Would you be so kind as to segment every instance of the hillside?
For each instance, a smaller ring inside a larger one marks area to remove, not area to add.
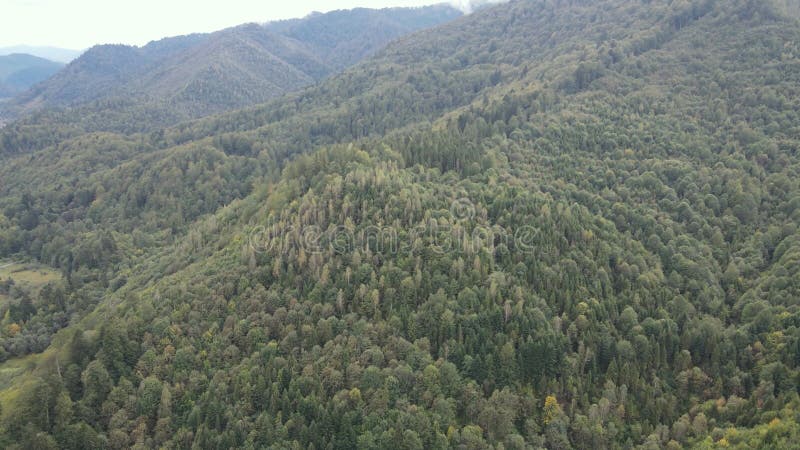
[[[655,0],[523,1],[487,8],[456,21],[403,38],[354,67],[302,91],[249,108],[137,135],[55,129],[47,140],[33,121],[8,126],[0,143],[0,257],[33,258],[59,269],[64,277],[33,294],[7,288],[1,343],[8,362],[0,368],[3,447],[19,448],[793,448],[798,440],[800,337],[800,176],[800,29],[795,1],[705,0],[681,2]]]
[[[461,15],[459,10],[443,5],[420,8],[399,8],[376,10],[360,9],[319,14],[298,20],[261,25],[249,24],[209,34],[200,34],[162,39],[140,48],[121,45],[102,45],[91,48],[46,83],[14,99],[6,114],[22,115],[53,108],[82,107],[101,115],[109,110],[129,112],[130,107],[108,107],[116,101],[134,102],[139,109],[160,111],[158,118],[170,117],[175,122],[259,103],[313,84],[371,55],[393,40],[416,30],[449,21]],[[164,120],[154,120],[152,126],[165,126]]]
[[[0,56],[0,99],[11,97],[26,90],[36,84],[47,79],[63,67],[63,64],[26,54],[18,54],[13,54]]]

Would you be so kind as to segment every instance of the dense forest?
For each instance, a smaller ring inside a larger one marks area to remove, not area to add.
[[[0,446],[11,449],[155,448],[176,449],[340,449],[799,448],[800,432],[800,4],[796,0],[516,0],[404,37],[360,64],[305,90],[245,109],[147,131],[102,130],[103,109],[46,112],[0,129],[0,261],[30,260],[57,269],[61,277],[32,290],[0,278]],[[117,120],[135,122],[143,110],[108,104]]]

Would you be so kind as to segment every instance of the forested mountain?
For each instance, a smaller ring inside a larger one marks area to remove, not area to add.
[[[152,121],[133,120],[140,129],[144,125],[164,127],[165,121],[174,122],[259,103],[313,84],[362,60],[398,37],[457,18],[462,12],[446,5],[418,8],[358,9],[311,15],[304,19],[260,25],[249,24],[212,33],[167,38],[139,48],[125,45],[102,45],[91,48],[49,81],[14,99],[7,112],[19,114],[55,107],[79,107],[100,114],[131,110],[132,103],[145,111],[142,115],[152,117]],[[128,124],[120,120],[115,130]]]
[[[62,68],[63,64],[26,54],[18,54],[13,54],[0,56],[0,99],[13,96],[48,78]]]
[[[141,134],[83,133],[71,122],[51,127],[49,136],[32,119],[5,127],[0,144],[0,255],[11,260],[32,258],[62,271],[63,279],[36,290],[5,280],[0,291],[2,347],[8,360],[0,369],[2,445],[7,448],[738,448],[795,449],[799,441],[800,321],[800,28],[797,0],[522,0],[478,11],[462,19],[403,38],[357,66],[303,91],[253,107]]]

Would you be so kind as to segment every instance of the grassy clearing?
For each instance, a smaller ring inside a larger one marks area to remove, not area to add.
[[[3,417],[14,412],[12,406],[18,396],[35,378],[37,366],[47,359],[49,354],[53,354],[52,349],[40,354],[35,354],[9,360],[0,365],[0,405]],[[0,280],[12,279],[17,286],[30,292],[35,292],[48,283],[61,279],[61,274],[53,269],[39,264],[0,260]],[[0,306],[9,300],[8,296],[0,294]]]
[[[39,264],[29,263],[21,263],[9,261],[0,261],[0,280],[4,280],[10,278],[18,285],[25,287],[36,289],[50,282],[61,279],[61,274],[56,270]]]
[[[0,260],[0,282],[11,278],[17,286],[35,295],[40,288],[50,282],[59,280],[62,276],[58,271],[43,265],[31,263],[22,263],[10,261],[4,261]],[[9,296],[0,293],[0,307],[9,301]]]

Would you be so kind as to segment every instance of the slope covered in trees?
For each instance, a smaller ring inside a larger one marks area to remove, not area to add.
[[[131,102],[144,114],[131,120],[138,129],[157,126],[259,103],[315,83],[356,63],[384,47],[390,41],[419,29],[434,26],[459,17],[460,11],[445,5],[418,8],[360,9],[313,15],[304,19],[260,25],[249,24],[209,34],[198,34],[162,39],[141,47],[118,45],[102,45],[91,48],[49,81],[15,98],[6,109],[10,113],[27,113],[55,107],[82,107],[80,112],[68,111],[60,115],[62,120],[70,121],[87,112],[105,113],[109,109],[119,114],[131,112]],[[115,130],[124,130],[127,120],[112,121]]]
[[[7,127],[0,175],[0,255],[25,254],[62,269],[64,280],[31,300],[25,322],[3,322],[3,345],[15,358],[28,353],[20,341],[53,341],[47,353],[29,356],[36,366],[0,380],[4,446],[24,448],[490,448],[793,448],[798,436],[800,213],[800,116],[800,28],[795,1],[516,1],[401,40],[359,66],[303,92],[256,107],[142,135],[88,134],[49,145],[24,124]],[[39,332],[50,317],[69,317],[62,330]]]

